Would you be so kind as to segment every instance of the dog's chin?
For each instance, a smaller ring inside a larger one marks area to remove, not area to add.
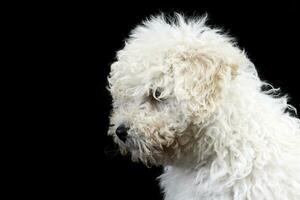
[[[142,154],[137,150],[132,150],[134,151],[130,151],[131,156],[131,160],[134,162],[138,162],[142,163],[148,167],[156,166],[160,166],[164,164],[163,160],[159,157],[154,155],[148,154],[146,155]]]
[[[117,141],[121,155],[125,156],[129,156],[133,162],[140,162],[144,164],[148,167],[155,166],[159,166],[163,164],[162,154],[164,154],[162,152],[158,151],[158,149],[152,147],[148,144],[144,143],[143,142],[131,139],[127,139],[125,142],[121,141]]]

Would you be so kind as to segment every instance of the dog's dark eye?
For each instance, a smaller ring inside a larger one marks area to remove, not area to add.
[[[151,100],[156,101],[162,101],[162,98],[160,97],[162,93],[162,89],[160,88],[155,88],[157,89],[152,90],[154,89],[150,89],[149,94],[149,98],[150,96]]]
[[[160,92],[157,88],[157,90],[155,90],[154,96],[157,98],[159,98],[161,94],[161,90]]]

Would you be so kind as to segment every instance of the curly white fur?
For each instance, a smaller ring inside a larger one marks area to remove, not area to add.
[[[244,53],[238,48],[233,40],[219,30],[208,27],[205,23],[205,17],[186,20],[182,15],[177,15],[174,21],[169,21],[162,16],[153,17],[133,30],[123,49],[118,52],[117,61],[112,64],[109,79],[109,89],[113,98],[113,110],[111,116],[111,126],[109,133],[119,145],[122,153],[130,152],[133,160],[139,160],[148,165],[165,165],[165,171],[160,179],[166,200],[233,199],[242,199],[257,200],[261,199],[292,200],[300,200],[300,120],[293,115],[295,109],[287,103],[287,96],[277,96],[279,91],[260,79],[254,66]],[[115,134],[115,130],[121,123],[129,127],[127,141],[123,143]],[[261,90],[264,85],[269,90]]]

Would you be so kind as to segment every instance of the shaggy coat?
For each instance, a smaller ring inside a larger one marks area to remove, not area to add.
[[[108,88],[113,98],[113,108],[110,119],[111,125],[109,132],[120,147],[121,153],[130,153],[134,161],[140,160],[147,165],[165,165],[165,172],[159,177],[166,200],[232,200],[257,200],[261,199],[292,200],[300,200],[300,121],[295,116],[295,109],[287,103],[287,97],[279,95],[279,91],[259,78],[255,67],[244,52],[238,48],[234,40],[218,29],[208,27],[205,23],[205,17],[197,19],[186,19],[178,14],[174,20],[167,20],[163,16],[153,17],[134,29],[122,50],[117,53],[117,59],[111,66]],[[127,127],[128,137],[123,141],[116,136],[115,131],[122,124]]]

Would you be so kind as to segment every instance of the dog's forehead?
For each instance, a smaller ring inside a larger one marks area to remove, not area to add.
[[[168,49],[158,48],[145,45],[139,46],[134,45],[136,44],[129,44],[131,45],[126,45],[123,49],[118,52],[117,57],[117,62],[113,63],[111,67],[112,75],[114,75],[126,77],[130,77],[136,80],[140,79],[148,82],[153,79],[162,78],[164,75],[169,74],[170,68],[173,63],[169,62],[170,58]]]
[[[116,82],[122,82],[123,84],[119,86],[126,87],[134,86],[137,87],[141,87],[155,84],[155,82],[157,82],[161,81],[167,76],[171,76],[168,69],[171,67],[166,64],[161,62],[148,62],[144,63],[143,61],[127,62],[118,61],[111,66],[111,79]]]

